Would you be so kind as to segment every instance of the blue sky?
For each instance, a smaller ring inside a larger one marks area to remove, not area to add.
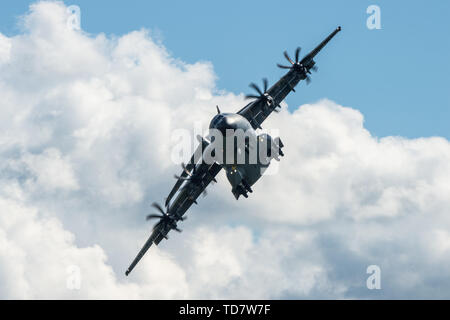
[[[93,34],[101,32],[118,35],[142,28],[150,29],[176,58],[189,62],[204,60],[211,61],[218,77],[217,88],[237,93],[249,91],[248,84],[253,81],[260,83],[262,77],[267,77],[272,84],[284,73],[275,64],[283,61],[282,53],[286,48],[291,54],[299,44],[305,53],[310,50],[339,24],[344,29],[317,58],[319,72],[313,75],[313,83],[307,87],[303,82],[296,94],[288,96],[287,102],[291,108],[326,97],[346,106],[358,109],[365,115],[365,125],[375,136],[398,135],[409,137],[436,136],[450,137],[450,130],[448,124],[450,117],[450,64],[448,60],[450,48],[448,15],[450,11],[450,1],[419,2],[401,1],[276,1],[143,1],[131,0],[118,2],[77,0],[64,2],[68,5],[77,4],[81,9],[81,23],[84,30]],[[13,35],[20,32],[17,26],[17,17],[25,12],[32,1],[10,1],[0,5],[0,31],[6,35]],[[366,26],[366,9],[371,3],[381,7],[381,30],[369,30]]]

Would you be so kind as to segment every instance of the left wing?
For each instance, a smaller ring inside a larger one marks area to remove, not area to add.
[[[295,91],[295,87],[300,81],[306,79],[309,83],[309,77],[310,69],[315,70],[315,63],[313,59],[320,51],[342,28],[338,27],[313,50],[302,59],[299,62],[299,56],[300,48],[297,49],[295,56],[295,62],[290,59],[286,52],[284,54],[286,58],[292,65],[287,67],[278,65],[282,68],[291,69],[282,78],[264,93],[257,89],[256,89],[254,83],[250,85],[260,93],[260,97],[254,96],[250,96],[258,99],[250,103],[240,110],[238,113],[246,118],[251,124],[254,129],[260,128],[263,122],[279,105],[291,91]]]
[[[267,93],[273,100],[272,107],[267,107],[267,102],[263,99],[259,99],[254,101],[250,103],[240,110],[237,113],[245,117],[251,124],[254,129],[261,128],[261,125],[264,121],[275,109],[284,99],[291,91],[295,91],[294,88],[302,78],[300,74],[294,70],[291,70],[269,89],[268,88]]]

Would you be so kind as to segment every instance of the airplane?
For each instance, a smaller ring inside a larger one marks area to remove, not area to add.
[[[253,100],[236,113],[222,113],[217,105],[217,113],[210,122],[209,130],[216,130],[227,137],[227,130],[234,130],[241,129],[245,132],[249,132],[252,139],[258,142],[256,149],[260,149],[260,145],[267,146],[266,154],[262,156],[258,153],[256,163],[249,163],[246,156],[244,162],[237,163],[234,156],[231,162],[221,161],[205,161],[207,154],[213,154],[214,136],[203,137],[197,136],[199,144],[187,165],[182,164],[182,171],[180,175],[175,175],[177,181],[166,199],[164,208],[157,203],[151,204],[160,214],[149,214],[146,219],[160,219],[154,226],[150,236],[125,273],[127,277],[148,250],[152,244],[158,245],[164,239],[168,239],[168,233],[172,230],[179,232],[178,223],[185,220],[184,214],[193,204],[197,204],[197,200],[201,193],[205,195],[207,186],[212,182],[217,182],[215,177],[223,168],[232,187],[232,192],[237,200],[241,195],[247,198],[252,191],[251,186],[260,178],[272,159],[279,160],[279,156],[285,156],[282,150],[284,146],[280,138],[273,138],[266,134],[257,135],[256,130],[261,129],[261,125],[272,112],[278,112],[279,105],[291,91],[295,91],[295,87],[301,80],[305,80],[307,84],[311,81],[310,76],[311,70],[317,71],[314,58],[333,37],[342,30],[340,25],[314,49],[300,60],[301,47],[297,47],[293,61],[285,50],[284,56],[290,65],[286,66],[277,64],[278,67],[289,71],[269,89],[267,79],[263,79],[263,91],[253,82],[249,86],[257,92],[245,97]],[[243,146],[244,154],[249,155],[251,146],[250,142],[246,140]],[[263,141],[266,144],[258,144]],[[236,145],[232,151],[236,151]]]

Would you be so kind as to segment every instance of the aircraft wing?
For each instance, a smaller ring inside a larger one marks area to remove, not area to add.
[[[211,165],[202,162],[196,167],[197,174],[201,175],[202,179],[200,184],[194,184],[194,182],[188,181],[184,187],[180,191],[175,199],[169,208],[169,212],[170,212],[180,218],[183,216],[193,203],[196,203],[196,201],[201,194],[205,192],[205,190],[209,184],[213,181],[222,168],[219,164],[215,163]]]
[[[221,169],[220,165],[216,163],[209,165],[205,163],[200,163],[197,167],[197,173],[202,175],[202,183],[199,185],[188,185],[194,183],[190,181],[187,181],[185,187],[180,190],[180,192],[168,209],[169,213],[177,218],[177,220],[181,220],[183,216],[193,203],[195,203],[200,194],[202,194],[206,188],[215,178],[215,177]],[[127,276],[134,268],[148,250],[153,244],[158,245],[168,234],[171,229],[163,224],[159,224],[157,228],[154,229],[146,242],[125,273]],[[174,195],[178,190],[181,185],[181,183],[173,193]],[[176,185],[177,187],[178,181]]]
[[[293,70],[291,70],[270,88],[267,92],[273,99],[273,105],[275,106],[279,105],[290,92],[295,90],[294,88],[302,78],[300,74]],[[236,113],[240,114],[245,117],[251,124],[254,129],[261,128],[261,125],[268,116],[272,113],[275,108],[265,108],[265,100],[255,100],[247,105]]]
[[[305,64],[309,62],[308,61],[312,60],[333,37],[340,31],[341,31],[341,27],[339,26],[325,39],[313,50],[301,60],[301,63]]]
[[[158,226],[160,227],[155,228],[150,236],[147,240],[144,245],[135,258],[125,273],[126,277],[130,273],[148,250],[155,241],[156,239],[163,238],[167,236],[168,230],[164,230],[166,229],[161,225]]]
[[[186,166],[186,170],[183,170],[180,176],[182,178],[186,178],[189,174],[186,172],[190,172],[198,161],[198,160],[202,158],[202,154],[203,150],[207,147],[208,143],[206,140],[199,136],[197,136],[197,138],[200,142],[190,159]],[[169,204],[174,195],[175,195],[182,185],[184,181],[180,179],[178,179],[165,201],[166,208]]]
[[[273,108],[266,108],[266,100],[258,99],[250,103],[240,110],[238,113],[246,118],[252,125],[253,129],[261,128],[262,123],[285,98],[291,91],[295,91],[295,86],[302,80],[306,79],[305,75],[292,69],[277,82],[267,90],[267,94],[273,98]],[[306,66],[308,70],[312,68],[315,63],[313,59],[320,51],[342,28],[338,27],[324,40],[313,50],[302,59],[300,63]]]

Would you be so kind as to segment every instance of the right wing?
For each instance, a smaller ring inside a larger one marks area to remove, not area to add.
[[[222,168],[219,164],[215,163],[211,165],[201,162],[196,169],[199,174],[201,173],[203,177],[203,182],[201,187],[190,185],[193,182],[187,182],[185,188],[183,188],[167,211],[176,216],[178,221],[179,220],[196,200],[200,194],[202,194],[205,189],[215,178],[215,177]],[[134,268],[154,242],[157,246],[168,234],[171,229],[163,224],[159,224],[154,230],[125,273],[127,276]],[[176,190],[174,194],[178,191]]]
[[[219,164],[215,163],[211,165],[201,162],[196,169],[198,175],[199,173],[202,177],[202,185],[194,185],[193,182],[188,181],[178,194],[178,195],[173,202],[169,207],[168,211],[175,215],[180,219],[190,207],[204,191],[209,184],[213,181],[222,168]]]
[[[198,162],[198,160],[202,158],[202,154],[203,150],[207,147],[208,143],[206,140],[199,136],[197,136],[197,138],[200,142],[190,159],[186,166],[187,171],[191,171],[192,170],[194,165]],[[179,179],[175,184],[165,201],[165,205],[167,208],[169,204],[174,195],[175,195],[180,188],[183,183],[183,180]],[[185,178],[189,175],[187,173],[184,169],[179,177]]]
[[[276,106],[280,104],[284,99],[291,91],[295,91],[294,88],[301,79],[302,81],[301,75],[293,70],[291,70],[285,75],[269,89],[268,88],[267,92],[273,99],[273,105]],[[250,103],[240,110],[237,113],[245,117],[250,123],[254,129],[261,128],[261,125],[268,116],[272,113],[275,108],[264,108],[265,101],[259,99]]]
[[[161,237],[163,238],[167,236],[168,230],[164,230],[166,229],[161,225],[158,226],[160,227],[153,229],[152,233],[129,267],[126,271],[125,273],[126,277],[134,268],[151,246],[155,240]]]

